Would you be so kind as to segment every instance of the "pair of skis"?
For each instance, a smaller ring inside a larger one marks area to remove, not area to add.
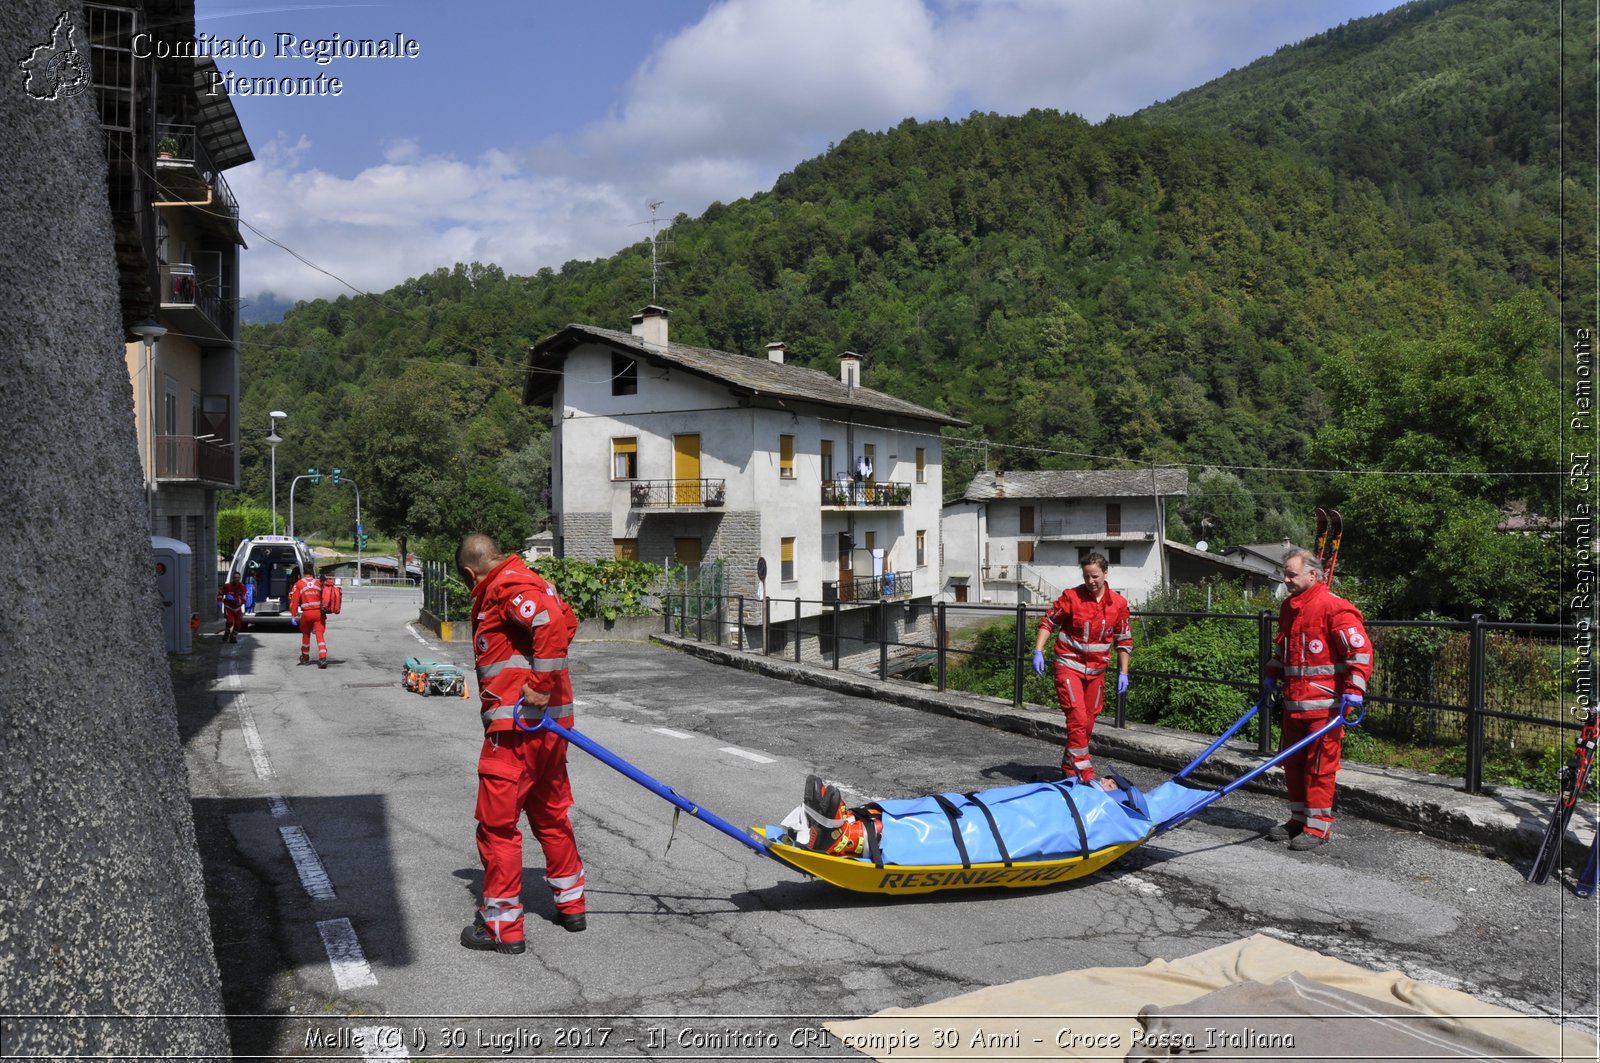
[[[1535,884],[1543,884],[1560,861],[1566,829],[1578,802],[1587,787],[1600,740],[1600,708],[1591,708],[1586,712],[1583,726],[1567,765],[1560,772],[1560,792],[1557,803],[1534,861],[1525,875],[1526,880]],[[1600,834],[1596,834],[1596,845],[1592,845],[1587,864],[1574,888],[1579,896],[1589,897],[1595,890],[1597,853],[1596,846],[1600,846]]]
[[[1315,551],[1324,571],[1324,579],[1330,586],[1342,539],[1342,519],[1338,510],[1331,511],[1318,507],[1315,511],[1316,528]]]

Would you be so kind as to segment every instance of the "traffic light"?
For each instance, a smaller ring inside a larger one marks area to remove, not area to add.
[[[336,486],[340,484],[341,474],[341,469],[336,467],[332,471],[332,483]]]
[[[307,470],[307,474],[314,486],[320,484],[321,476],[318,467],[312,467]]]
[[[365,532],[360,532],[357,537],[357,544],[359,549],[365,550],[369,538]]]

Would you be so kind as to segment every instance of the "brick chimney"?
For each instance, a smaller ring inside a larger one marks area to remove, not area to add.
[[[640,337],[645,346],[664,351],[668,345],[668,311],[658,306],[650,305],[631,317],[632,335]]]
[[[783,364],[785,359],[785,354],[786,346],[782,341],[778,342],[769,343],[766,348],[768,361],[778,364]]]
[[[860,386],[860,357],[856,352],[847,351],[840,354],[840,379],[851,391]]]

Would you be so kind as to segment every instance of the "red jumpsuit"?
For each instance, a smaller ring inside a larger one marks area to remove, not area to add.
[[[1359,610],[1350,602],[1333,594],[1324,583],[1318,582],[1282,602],[1273,656],[1267,667],[1268,679],[1283,682],[1284,710],[1280,749],[1293,744],[1330,719],[1346,693],[1364,696],[1373,665],[1372,648]],[[1290,806],[1290,822],[1321,838],[1331,833],[1336,776],[1341,760],[1343,728],[1331,731],[1284,763]]]
[[[247,590],[246,585],[238,580],[222,584],[217,597],[217,602],[222,611],[225,624],[225,634],[229,642],[235,642],[238,632],[242,630],[244,617],[244,606]]]
[[[1095,780],[1089,749],[1095,719],[1103,708],[1104,677],[1112,651],[1131,652],[1132,644],[1129,610],[1125,598],[1107,586],[1098,601],[1084,584],[1064,592],[1045,614],[1039,630],[1055,632],[1055,686],[1066,723],[1067,741],[1061,768],[1066,776],[1088,782]]]
[[[325,619],[322,607],[322,586],[316,576],[303,576],[293,587],[290,596],[290,611],[298,620],[298,626],[302,636],[300,661],[309,662],[309,642],[314,632],[318,647],[319,661],[327,661],[327,650],[325,640]]]
[[[547,731],[529,733],[516,729],[512,715],[525,683],[549,698],[546,707],[524,706],[524,719],[531,724],[545,712],[564,724],[573,716],[573,695],[565,656],[577,627],[576,615],[553,587],[515,555],[502,561],[472,587],[473,639],[485,737],[478,765],[477,844],[485,872],[480,915],[492,938],[510,944],[525,939],[521,897],[523,854],[519,817],[525,812],[545,857],[545,879],[559,914],[570,915],[585,912],[584,873],[568,811],[573,802],[566,760],[567,742]]]

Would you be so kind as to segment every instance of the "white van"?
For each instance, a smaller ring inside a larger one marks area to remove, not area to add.
[[[302,575],[314,572],[314,556],[304,542],[287,536],[263,535],[241,541],[231,561],[226,579],[243,583],[246,588],[245,621],[269,619],[288,619],[289,599],[296,569]]]

